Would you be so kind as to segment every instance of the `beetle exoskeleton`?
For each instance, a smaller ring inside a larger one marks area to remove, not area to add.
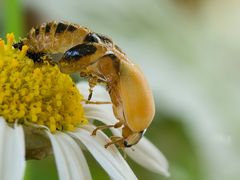
[[[103,35],[95,33],[84,27],[74,24],[63,22],[54,22],[44,23],[39,26],[32,28],[29,33],[27,38],[22,39],[20,42],[15,44],[14,47],[20,49],[24,45],[29,46],[28,55],[39,58],[43,54],[65,53],[57,65],[63,73],[68,73],[79,72],[81,76],[88,78],[90,87],[88,100],[90,100],[92,95],[92,88],[99,82],[105,84],[111,99],[114,114],[118,122],[113,125],[98,126],[92,133],[94,136],[98,130],[112,127],[119,128],[123,126],[122,131],[122,137],[111,137],[112,142],[110,142],[104,147],[107,147],[112,144],[116,144],[120,147],[130,147],[139,141],[150,124],[155,114],[155,107],[152,93],[144,76],[140,69],[130,61],[126,55],[118,46],[113,43],[111,39]]]
[[[122,132],[122,137],[113,137],[111,142],[106,145],[106,147],[112,144],[116,144],[121,147],[130,147],[135,144],[140,140],[146,129],[150,125],[155,113],[155,108],[152,93],[146,80],[139,68],[126,58],[121,52],[117,52],[116,49],[109,48],[103,44],[95,43],[77,45],[65,52],[62,58],[59,62],[59,66],[62,72],[68,73],[79,72],[84,72],[86,77],[95,77],[99,81],[105,83],[110,96],[113,107],[114,116],[120,121],[114,125],[99,126],[93,133],[94,136],[97,130],[112,127],[118,128],[119,127],[124,126]],[[95,46],[95,52],[91,52],[94,54],[83,55],[80,53],[84,52],[82,49],[90,48],[91,46]]]

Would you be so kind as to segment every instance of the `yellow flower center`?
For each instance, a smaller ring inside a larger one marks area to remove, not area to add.
[[[46,62],[40,65],[38,64],[34,64],[33,60],[29,59],[26,54],[28,47],[24,45],[21,51],[17,50],[12,47],[14,40],[14,34],[7,34],[7,45],[0,38],[0,116],[4,117],[8,123],[13,123],[17,121],[24,124],[29,122],[35,124],[47,126],[51,132],[58,130],[64,130],[71,131],[79,126],[87,123],[87,119],[84,117],[84,113],[81,101],[84,99],[69,76],[60,72],[58,67],[50,64]]]

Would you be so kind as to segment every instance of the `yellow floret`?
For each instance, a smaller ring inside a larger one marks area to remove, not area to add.
[[[51,132],[55,132],[57,130],[63,130],[72,131],[77,127],[87,123],[87,120],[84,116],[83,108],[81,102],[84,99],[69,76],[60,72],[58,67],[45,62],[40,65],[38,64],[34,64],[33,60],[29,59],[26,55],[28,48],[27,46],[23,46],[21,51],[11,48],[14,41],[14,34],[8,34],[7,39],[8,41],[6,45],[3,40],[0,39],[0,110],[0,116],[3,116],[7,122],[12,123],[17,121],[20,123],[30,122],[35,124],[47,126]]]

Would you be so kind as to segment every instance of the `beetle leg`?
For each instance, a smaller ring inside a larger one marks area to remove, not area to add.
[[[91,101],[84,99],[83,102],[84,100],[85,104],[112,104],[112,102],[106,101]]]
[[[98,79],[97,77],[91,77],[91,79],[90,77],[88,81],[89,83],[89,90],[88,101],[90,101],[92,97],[93,92],[93,88],[97,85]]]
[[[115,136],[111,137],[111,139],[112,141],[106,144],[105,145],[104,147],[106,148],[111,145],[114,144],[119,144],[120,148],[121,146],[122,145],[125,138],[123,137],[118,137]]]
[[[121,127],[123,124],[122,122],[117,122],[116,124],[112,125],[107,125],[99,126],[95,129],[94,130],[91,135],[96,135],[96,134],[98,130],[102,130],[107,129],[112,127],[117,128]]]
[[[123,137],[116,136],[111,136],[110,139],[112,141],[120,140],[118,139]]]
[[[124,140],[125,138],[117,136],[112,136],[110,137],[112,144],[116,144],[117,144],[118,148],[122,150],[124,159],[128,158],[127,157],[127,156],[124,145]],[[109,145],[112,145],[110,144],[109,143],[111,142],[107,143],[105,146],[106,149]]]
[[[91,135],[94,136],[95,136],[98,130],[102,130],[110,128],[115,126],[113,125],[101,125],[103,126],[98,126],[98,127],[94,129]]]

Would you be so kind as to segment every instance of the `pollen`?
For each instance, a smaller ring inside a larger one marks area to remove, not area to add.
[[[43,125],[49,128],[51,132],[60,131],[72,131],[77,127],[81,126],[87,123],[87,120],[84,115],[84,111],[81,102],[83,101],[83,97],[69,76],[69,75],[61,73],[58,66],[52,64],[45,60],[42,64],[36,63],[31,59],[29,59],[26,55],[28,48],[27,46],[23,46],[21,50],[14,49],[12,46],[14,41],[14,34],[7,34],[7,43],[0,39],[0,115],[9,123],[14,123],[16,122],[29,125],[29,123],[40,125]]]

